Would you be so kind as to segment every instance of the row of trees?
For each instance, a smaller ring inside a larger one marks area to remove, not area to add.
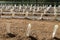
[[[17,2],[18,5],[18,2],[20,3],[21,2],[22,5],[24,3],[24,4],[31,4],[32,3],[32,4],[39,4],[39,5],[42,5],[42,4],[55,5],[56,4],[56,5],[60,5],[60,0],[0,0],[0,2],[3,1],[6,3],[6,1],[10,1],[7,3],[12,2],[13,3],[13,2]],[[24,3],[25,2],[25,3]]]
[[[27,2],[25,1],[36,2],[34,1],[43,2],[60,2],[60,0],[0,0],[1,1],[20,1],[20,2],[22,1]]]

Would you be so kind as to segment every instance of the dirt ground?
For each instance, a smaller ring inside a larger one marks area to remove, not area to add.
[[[30,35],[34,36],[35,35],[38,40],[41,40],[45,38],[48,40],[52,38],[53,28],[54,30],[54,25],[57,25],[55,24],[59,25],[59,27],[57,31],[55,36],[59,38],[60,38],[60,22],[56,21],[43,21],[39,20],[41,21],[33,20],[21,19],[0,19],[0,40],[21,40],[20,38],[22,38],[22,40],[28,40],[27,39],[26,37],[25,39],[26,34],[25,36],[27,28],[27,27],[29,23],[32,25],[31,31]],[[8,23],[12,24],[10,25],[10,29],[11,33],[15,34],[16,36],[17,37],[11,38],[6,38],[5,35],[7,33],[6,26],[7,22]]]

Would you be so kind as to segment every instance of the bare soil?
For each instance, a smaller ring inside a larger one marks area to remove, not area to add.
[[[59,25],[59,27],[57,31],[55,36],[59,38],[60,38],[60,22],[56,21],[50,21],[42,20],[44,21],[39,20],[41,21],[34,20],[20,19],[1,19],[0,17],[0,40],[21,40],[20,38],[22,38],[22,40],[28,40],[29,39],[27,39],[25,34],[26,34],[27,27],[30,22],[32,26],[31,30],[31,34],[29,35],[34,36],[35,35],[38,40],[43,40],[41,39],[46,38],[48,40],[52,38],[53,28],[54,30],[54,25],[57,25],[55,24]],[[13,38],[8,38],[4,37],[7,36],[5,34],[7,33],[6,26],[7,22],[8,23],[12,24],[10,26],[11,30],[10,28],[11,33],[15,34],[17,36]]]

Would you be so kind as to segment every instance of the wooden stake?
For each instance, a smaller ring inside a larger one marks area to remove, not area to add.
[[[42,12],[41,15],[39,19],[42,19],[44,14]]]
[[[57,15],[56,10],[57,12],[56,8],[56,4],[54,7],[54,15],[55,15],[54,19],[56,19]]]
[[[28,12],[26,12],[25,17],[28,17]]]
[[[16,4],[13,6],[16,7]]]
[[[10,23],[6,23],[6,27],[7,33],[11,33],[10,30]]]
[[[30,36],[31,28],[31,24],[28,24],[27,33],[26,31],[26,36]]]
[[[55,25],[54,28],[53,32],[52,37],[54,37],[58,28],[58,25]]]
[[[15,15],[14,11],[13,13],[14,8],[14,6],[12,10],[11,8],[12,17],[16,16]]]
[[[21,7],[22,7],[20,4],[19,8],[21,11]]]
[[[12,17],[16,16],[15,15],[12,11]]]

